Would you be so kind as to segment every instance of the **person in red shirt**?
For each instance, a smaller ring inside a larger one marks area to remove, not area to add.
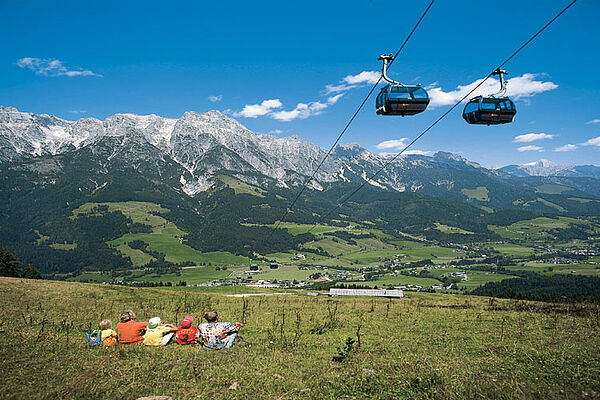
[[[130,310],[120,314],[120,321],[117,325],[118,337],[119,343],[124,344],[138,344],[142,343],[144,339],[143,335],[147,327],[147,322],[135,322],[136,314]]]
[[[186,316],[181,322],[181,327],[177,329],[176,333],[176,337],[177,343],[182,345],[189,344],[195,344],[200,333],[197,327],[191,326],[194,320],[193,316]]]

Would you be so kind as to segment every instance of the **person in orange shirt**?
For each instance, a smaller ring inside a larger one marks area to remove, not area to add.
[[[119,343],[124,344],[138,344],[142,343],[144,339],[143,335],[147,328],[147,322],[135,322],[136,315],[133,311],[129,310],[120,314],[120,321],[117,325],[118,337]]]

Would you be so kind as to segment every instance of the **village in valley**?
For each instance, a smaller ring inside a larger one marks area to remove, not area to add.
[[[234,264],[223,265],[213,264],[179,266],[168,274],[159,274],[147,267],[128,271],[121,277],[100,272],[88,272],[62,279],[95,281],[110,284],[134,286],[177,286],[200,287],[242,286],[261,289],[300,289],[306,291],[327,291],[332,288],[365,289],[393,289],[407,291],[443,291],[453,293],[467,293],[490,282],[522,277],[532,272],[545,275],[600,276],[600,247],[598,239],[598,228],[593,221],[580,220],[562,221],[560,216],[556,221],[548,218],[514,224],[513,229],[498,227],[494,229],[509,231],[511,238],[488,242],[434,242],[416,237],[409,241],[404,235],[400,240],[376,230],[354,224],[341,228],[329,227],[334,231],[318,234],[316,240],[303,246],[308,251],[283,253],[260,256],[244,265]],[[554,227],[558,223],[563,223],[565,228],[574,223],[587,224],[597,234],[584,240],[557,241],[547,226]],[[349,246],[354,250],[342,257],[335,255],[336,246]],[[301,231],[302,227],[288,224],[287,229]],[[341,231],[344,239],[331,235]],[[528,230],[536,230],[534,236]]]

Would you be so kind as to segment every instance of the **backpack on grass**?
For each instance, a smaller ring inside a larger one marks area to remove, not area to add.
[[[97,346],[102,346],[101,331],[99,330],[95,330],[89,334],[85,334],[88,345],[92,347]]]

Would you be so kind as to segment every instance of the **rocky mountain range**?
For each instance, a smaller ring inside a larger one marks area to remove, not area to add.
[[[118,157],[133,165],[168,158],[185,170],[179,180],[182,190],[190,196],[210,188],[217,174],[225,172],[247,183],[262,186],[274,185],[278,187],[287,188],[299,185],[311,174],[325,155],[324,150],[295,136],[282,138],[252,132],[234,120],[217,111],[212,111],[202,114],[187,111],[180,119],[169,119],[153,115],[117,114],[103,121],[91,118],[69,121],[52,116],[20,112],[13,107],[0,107],[0,162],[17,162],[43,156],[52,156],[75,152],[85,149],[104,153],[106,163]],[[398,191],[418,191],[427,186],[449,187],[453,185],[452,179],[434,177],[427,181],[410,172],[422,168],[436,168],[475,171],[492,176],[499,175],[496,171],[486,169],[457,155],[440,152],[431,157],[418,155],[408,155],[395,161],[374,180],[368,182],[374,187]],[[389,160],[385,157],[374,154],[356,144],[338,146],[320,169],[311,183],[312,188],[319,189],[329,182],[363,182]]]
[[[56,168],[61,168],[59,158],[88,160],[87,182],[80,182],[81,190],[97,191],[108,185],[115,170],[131,169],[145,178],[167,184],[173,189],[192,197],[213,187],[219,175],[227,175],[260,188],[293,189],[304,183],[326,154],[324,150],[295,136],[283,138],[252,132],[235,120],[217,111],[204,113],[186,112],[180,119],[170,119],[153,115],[117,114],[102,120],[91,118],[69,121],[52,116],[21,112],[11,107],[0,107],[0,163],[16,165],[44,159],[54,159]],[[389,161],[389,156],[376,155],[357,144],[337,145],[308,186],[318,192],[335,183],[361,184],[366,181],[371,189],[398,192],[415,192],[462,201],[478,202],[493,208],[511,208],[517,200],[524,203],[536,200],[535,189],[526,182],[516,181],[512,177],[553,176],[565,178],[600,177],[599,166],[559,166],[543,160],[538,163],[519,166],[512,165],[496,170],[485,168],[456,154],[439,152],[432,156],[407,155],[393,161],[374,179],[369,178]],[[597,195],[600,191],[594,184],[566,181],[559,182],[576,191],[575,195],[583,195],[582,191]],[[469,191],[485,188],[485,196],[471,196]],[[26,168],[37,168],[34,163]]]

